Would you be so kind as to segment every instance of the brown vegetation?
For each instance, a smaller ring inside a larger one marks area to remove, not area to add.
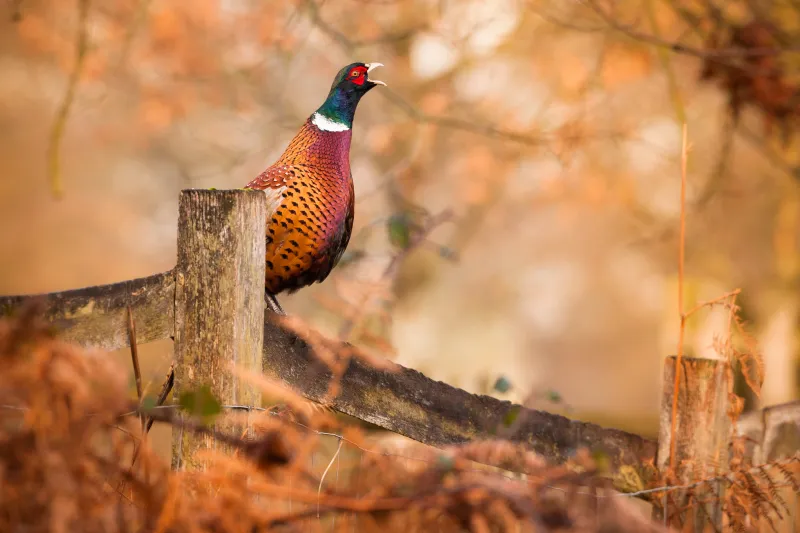
[[[251,438],[220,434],[199,421],[178,415],[173,411],[141,407],[127,398],[120,370],[102,353],[84,351],[56,339],[30,310],[18,318],[0,321],[0,358],[5,372],[0,373],[0,485],[0,530],[104,532],[129,531],[278,531],[351,530],[357,521],[358,531],[514,531],[518,524],[522,531],[660,531],[625,499],[610,497],[599,500],[606,484],[595,475],[593,461],[579,453],[569,465],[549,466],[534,454],[507,442],[482,442],[429,453],[410,462],[379,453],[364,453],[357,466],[331,461],[322,475],[309,464],[310,455],[321,439],[320,424],[332,431],[330,415],[319,411],[302,416],[303,422],[266,409],[256,423],[256,435]],[[206,471],[173,472],[153,454],[146,442],[139,443],[140,428],[137,410],[180,429],[212,434],[232,448],[232,453],[210,452]],[[472,461],[487,461],[489,457],[527,475],[525,480],[509,478],[500,471],[482,468]],[[339,427],[339,445],[361,446],[362,434],[355,428]],[[279,403],[297,407],[303,401],[284,391]],[[139,451],[132,465],[131,455],[138,446]]]

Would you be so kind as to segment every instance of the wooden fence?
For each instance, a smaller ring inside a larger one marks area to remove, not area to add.
[[[127,311],[129,307],[136,321],[136,344],[169,338],[174,339],[176,365],[175,390],[179,393],[204,382],[224,405],[259,405],[260,391],[234,376],[229,363],[245,370],[260,372],[281,381],[310,400],[321,401],[332,378],[330,370],[318,361],[308,344],[280,325],[264,305],[265,238],[266,204],[262,193],[248,190],[184,190],[180,193],[177,267],[167,272],[124,282],[45,295],[47,319],[60,328],[63,337],[81,345],[113,350],[129,345]],[[713,467],[726,466],[731,427],[727,419],[727,373],[723,371],[725,362],[684,358],[681,364],[682,379],[676,435],[671,435],[672,380],[676,369],[676,358],[668,357],[665,364],[665,383],[659,443],[630,433],[527,408],[486,396],[474,395],[400,366],[390,371],[377,369],[353,357],[341,379],[339,393],[329,404],[333,409],[429,445],[440,446],[493,437],[513,419],[513,430],[503,438],[524,443],[552,462],[562,462],[581,446],[606,455],[615,489],[630,493],[643,487],[643,465],[649,463],[667,467],[674,437],[676,459]],[[795,454],[800,427],[800,402],[766,410],[739,424],[739,431],[753,437],[752,457],[769,460]],[[177,433],[173,438],[173,468],[183,468],[191,459],[193,450],[207,444]],[[8,313],[32,296],[0,297],[0,315]],[[720,510],[703,509],[711,517]]]

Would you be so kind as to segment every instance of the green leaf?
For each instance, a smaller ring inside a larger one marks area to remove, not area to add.
[[[151,410],[157,407],[157,398],[153,396],[148,395],[143,398],[141,402],[141,406],[142,410],[147,411]]]
[[[411,220],[409,215],[405,213],[401,213],[399,214],[395,214],[390,217],[387,224],[388,226],[389,239],[392,244],[402,249],[404,249],[408,247],[410,243],[411,231]]]
[[[220,413],[222,409],[222,405],[211,391],[209,386],[205,384],[194,390],[185,392],[180,395],[179,402],[180,407],[191,415],[200,417],[207,420],[212,418]]]
[[[439,454],[437,458],[436,464],[439,469],[445,471],[451,471],[454,467],[455,462],[452,456],[444,454]]]
[[[501,393],[505,393],[509,391],[512,387],[511,381],[504,376],[499,376],[493,386],[494,390],[495,390]]]
[[[559,392],[554,390],[549,390],[547,393],[547,397],[550,402],[555,403],[560,403],[564,400],[563,399]]]

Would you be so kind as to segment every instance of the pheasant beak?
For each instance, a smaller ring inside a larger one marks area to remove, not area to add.
[[[378,80],[374,80],[369,78],[369,73],[375,68],[385,66],[381,63],[374,62],[372,63],[366,63],[365,65],[367,68],[367,80],[372,83],[378,85],[386,86],[387,84],[385,82]]]

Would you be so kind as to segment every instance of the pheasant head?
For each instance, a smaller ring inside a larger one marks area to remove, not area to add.
[[[386,85],[383,81],[370,79],[370,74],[375,67],[384,66],[380,63],[353,63],[339,70],[332,84],[328,95],[325,101],[312,116],[312,122],[323,131],[343,131],[351,129],[357,105],[362,97],[373,88],[378,85]]]

